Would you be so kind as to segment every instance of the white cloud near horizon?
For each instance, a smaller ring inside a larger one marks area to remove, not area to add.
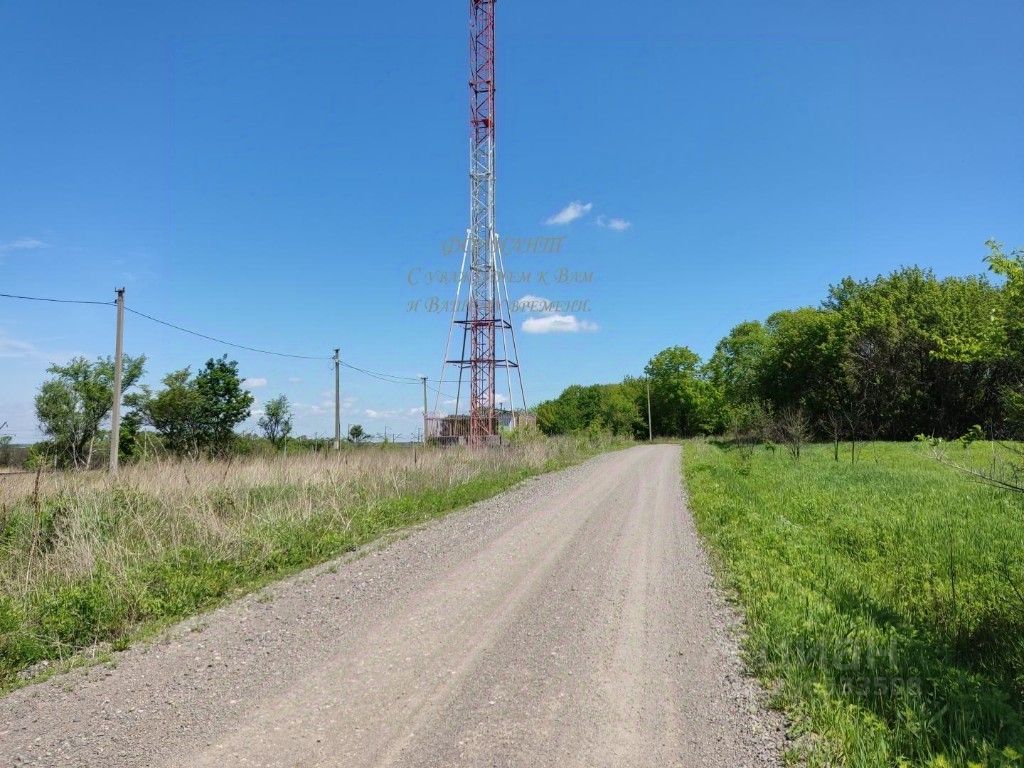
[[[367,418],[374,419],[381,419],[394,418],[398,416],[398,412],[394,410],[386,410],[380,411],[372,409],[366,409],[364,412]]]
[[[333,415],[334,407],[333,392],[329,397],[325,394],[320,403],[316,403],[292,402],[292,407],[295,412],[311,416]],[[354,396],[342,397],[342,414],[354,414],[359,411],[354,405],[357,400]]]
[[[0,328],[0,359],[15,359],[32,360],[49,364],[64,364],[76,356],[86,354],[80,351],[76,352],[56,350],[45,350],[30,342],[12,337]]]
[[[565,315],[551,313],[538,317],[530,317],[523,321],[522,329],[525,333],[536,334],[592,332],[599,330],[597,324],[589,321],[579,319],[572,315]]]
[[[584,203],[580,201],[573,201],[560,211],[547,219],[544,223],[551,226],[565,225],[569,224],[589,214],[593,208],[593,203]]]
[[[0,252],[7,252],[21,250],[32,250],[47,247],[47,243],[36,238],[27,237],[23,237],[4,243],[0,243]]]
[[[622,218],[616,217],[607,217],[601,214],[597,219],[597,223],[599,227],[610,229],[617,232],[623,232],[631,228],[632,222]]]
[[[243,386],[249,389],[261,388],[267,386],[268,382],[266,378],[258,377],[253,378],[246,378],[242,383]]]
[[[0,358],[36,358],[40,357],[39,351],[33,344],[8,337],[4,335],[0,335]]]

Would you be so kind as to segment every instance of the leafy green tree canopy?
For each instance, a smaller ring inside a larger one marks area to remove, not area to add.
[[[674,346],[660,352],[646,365],[645,372],[650,381],[653,430],[655,435],[679,437],[718,432],[722,427],[722,395],[707,379],[698,355],[685,346]]]
[[[188,368],[168,374],[163,381],[164,389],[154,394],[147,389],[131,400],[144,420],[164,437],[166,447],[176,454],[195,458],[204,453],[212,455],[224,455],[228,453],[235,439],[235,428],[250,415],[254,398],[243,386],[237,363],[224,356],[218,359],[210,359],[200,371],[193,376]]]
[[[260,418],[258,423],[264,437],[277,447],[281,447],[291,433],[293,425],[293,417],[291,407],[287,397],[283,394],[268,401],[264,408],[264,415]]]
[[[47,371],[55,377],[43,383],[35,399],[35,409],[41,428],[58,463],[75,468],[86,468],[90,466],[101,424],[110,414],[113,404],[114,361],[110,358],[100,358],[92,362],[83,357],[75,357],[67,365],[51,365]],[[144,373],[145,356],[133,357],[125,355],[123,359],[122,378],[122,392],[126,392],[136,384]]]

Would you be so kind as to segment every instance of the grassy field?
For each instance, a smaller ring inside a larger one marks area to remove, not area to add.
[[[924,444],[867,444],[853,466],[846,451],[840,464],[833,461],[830,446],[813,446],[797,461],[781,450],[744,449],[692,441],[684,449],[684,464],[691,503],[700,531],[716,556],[748,619],[746,650],[752,669],[769,684],[776,704],[790,714],[798,737],[796,750],[813,765],[884,766],[1019,766],[1024,760],[1024,499],[979,484],[937,461]],[[991,446],[976,444],[966,451],[959,446],[946,448],[952,460],[982,465],[991,459]]]
[[[82,661],[82,652],[121,648],[167,624],[205,610],[283,576],[350,551],[389,532],[427,520],[502,491],[529,476],[567,466],[605,449],[623,446],[596,439],[541,439],[501,450],[485,451],[364,447],[333,455],[223,462],[155,463],[125,468],[115,483],[100,473],[42,476],[22,475],[0,478],[0,692],[17,685],[42,661]]]

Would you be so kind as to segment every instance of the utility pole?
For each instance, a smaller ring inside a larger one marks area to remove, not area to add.
[[[121,417],[123,357],[124,301],[126,289],[122,288],[116,290],[117,319],[116,324],[115,359],[111,423],[109,471],[111,475],[116,475],[118,471],[119,449],[119,437]]]
[[[651,412],[650,378],[646,376],[647,398],[648,421],[649,431],[649,441],[653,442],[653,428]]]
[[[341,443],[340,386],[340,349],[336,348],[334,352],[335,386],[335,429],[334,450],[340,451]]]
[[[423,424],[422,443],[426,446],[427,436],[427,376],[421,376],[423,395]]]

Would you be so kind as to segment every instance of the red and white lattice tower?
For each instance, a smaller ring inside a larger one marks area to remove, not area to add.
[[[465,436],[470,444],[485,444],[498,434],[501,426],[515,426],[518,408],[525,409],[525,395],[520,371],[499,239],[496,229],[496,167],[495,0],[470,0],[470,187],[471,199],[470,218],[443,370],[452,365],[459,371],[455,414],[463,404],[468,404],[468,430]],[[498,371],[505,370],[508,387],[508,408],[499,407],[497,389]],[[462,326],[463,343],[460,357],[450,357],[452,336],[455,326]],[[457,319],[462,308],[462,285],[469,282],[463,319]],[[463,382],[468,385],[468,398],[463,397]],[[518,380],[518,393],[513,390],[513,377]],[[517,404],[515,394],[522,396]]]

